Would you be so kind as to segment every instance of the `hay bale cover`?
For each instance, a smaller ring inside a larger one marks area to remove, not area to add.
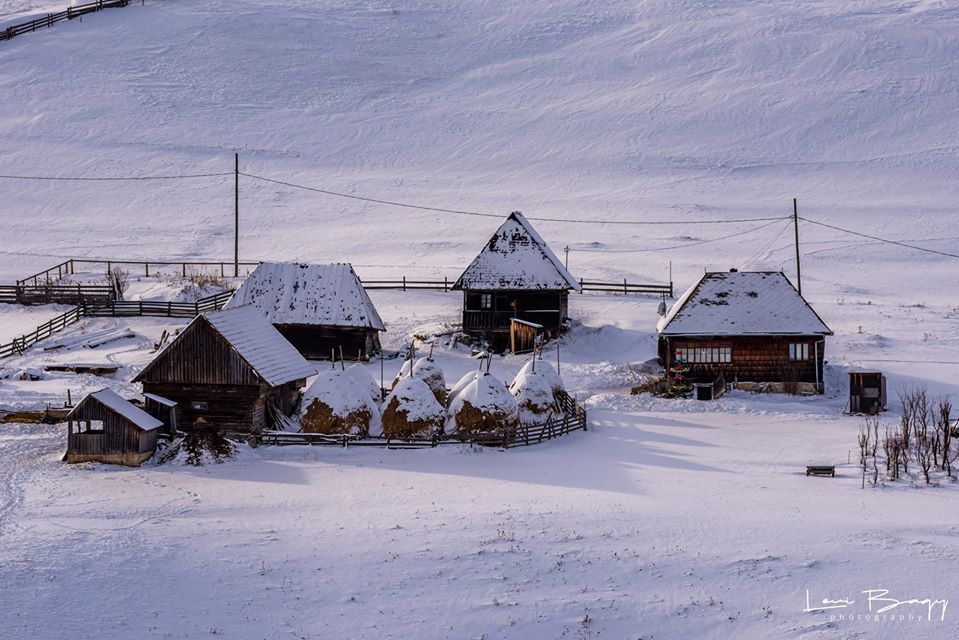
[[[380,414],[378,405],[372,400],[370,386],[361,380],[358,373],[333,369],[321,371],[304,394],[300,418],[302,432],[335,435],[349,434],[364,437],[379,434]]]
[[[386,400],[382,416],[383,436],[397,438],[430,437],[442,434],[445,417],[445,410],[437,401],[430,387],[422,380],[412,377],[405,377],[397,383]]]

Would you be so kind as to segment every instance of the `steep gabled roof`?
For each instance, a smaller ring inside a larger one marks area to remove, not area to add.
[[[385,326],[368,295],[350,264],[330,264],[262,263],[254,270],[232,297],[227,308],[250,304],[264,312],[271,322],[279,325],[288,324],[357,327],[385,331]]]
[[[97,402],[106,408],[121,416],[135,426],[144,431],[151,431],[163,426],[162,422],[121,397],[110,389],[105,388],[90,394],[80,402],[70,414],[71,417],[74,411],[86,402],[91,401]]]
[[[833,335],[831,331],[782,272],[708,272],[678,300],[667,316],[661,319],[657,327],[660,335],[667,336],[797,335]]]
[[[134,382],[147,379],[149,373],[159,362],[177,353],[178,346],[186,341],[191,334],[206,325],[220,336],[229,347],[253,372],[256,376],[272,387],[313,376],[317,372],[259,310],[249,306],[240,307],[205,313],[197,317],[134,378]],[[227,367],[230,363],[224,362],[219,368]]]
[[[580,285],[570,274],[544,241],[520,212],[512,212],[456,282],[452,289],[507,290],[580,290]]]

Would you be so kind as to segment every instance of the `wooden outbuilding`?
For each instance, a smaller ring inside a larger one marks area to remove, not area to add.
[[[776,391],[796,392],[802,389],[824,392],[823,366],[825,354],[825,340],[832,332],[782,272],[740,272],[732,270],[728,272],[708,272],[679,299],[658,325],[660,361],[667,371],[680,374],[695,383],[712,383],[721,377],[728,383],[767,383],[764,388]]]
[[[509,343],[511,322],[514,318],[542,326],[547,337],[555,337],[561,330],[568,317],[568,292],[581,290],[580,284],[575,280],[541,237],[520,212],[513,212],[492,236],[482,250],[453,285],[453,290],[463,290],[463,331],[471,335],[489,340],[495,349],[506,348]]]
[[[227,308],[248,305],[261,310],[285,338],[305,357],[311,359],[330,359],[333,353],[351,358],[358,355],[367,358],[380,350],[379,332],[385,331],[385,326],[365,289],[350,264],[332,264],[262,263],[251,273],[227,304]]]
[[[317,372],[257,309],[244,306],[202,314],[196,318],[135,377],[134,382],[142,383],[144,392],[176,404],[175,419],[179,429],[189,431],[202,419],[204,425],[226,432],[254,433],[273,427],[295,411],[306,378]]]
[[[109,389],[102,389],[85,397],[67,416],[68,430],[68,442],[65,460],[70,463],[94,462],[138,466],[153,455],[156,449],[158,433],[163,423]]]

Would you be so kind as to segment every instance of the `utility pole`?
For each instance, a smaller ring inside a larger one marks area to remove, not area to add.
[[[565,267],[568,271],[568,260],[570,249],[568,245],[564,248],[565,254]]]
[[[234,255],[234,277],[238,277],[239,273],[239,261],[238,257],[239,237],[239,166],[238,151],[235,155],[235,232]]]
[[[797,199],[793,197],[793,215],[794,227],[795,247],[797,276],[797,284],[798,294],[802,295],[801,275],[800,256],[799,242],[798,221],[798,208]]]

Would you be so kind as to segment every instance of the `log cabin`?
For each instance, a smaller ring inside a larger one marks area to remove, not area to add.
[[[489,341],[495,350],[506,348],[509,343],[511,322],[514,318],[542,326],[546,337],[557,337],[568,317],[568,294],[570,290],[581,291],[580,284],[575,280],[541,237],[520,212],[512,212],[454,284],[453,289],[463,291],[462,325],[464,333]]]
[[[143,393],[161,397],[176,405],[176,426],[188,432],[202,419],[202,424],[230,433],[256,433],[275,426],[295,410],[306,379],[317,372],[290,343],[282,336],[261,311],[248,305],[199,315],[133,379],[143,384]]]
[[[832,332],[782,272],[740,272],[732,270],[728,272],[708,272],[681,297],[658,325],[660,362],[668,372],[677,372],[693,382],[712,383],[721,376],[728,382],[774,383],[772,390],[794,391],[801,384],[820,393],[824,392],[823,367],[825,352],[825,340]]]
[[[86,396],[67,416],[68,432],[67,452],[64,459],[70,463],[97,462],[130,466],[138,466],[154,454],[157,444],[157,435],[163,423],[109,389],[103,389]]]
[[[226,308],[249,305],[262,311],[284,337],[307,359],[330,359],[333,353],[351,358],[358,355],[366,359],[380,350],[379,333],[385,330],[385,326],[370,298],[350,264],[330,264],[262,263],[254,270],[232,297]]]

